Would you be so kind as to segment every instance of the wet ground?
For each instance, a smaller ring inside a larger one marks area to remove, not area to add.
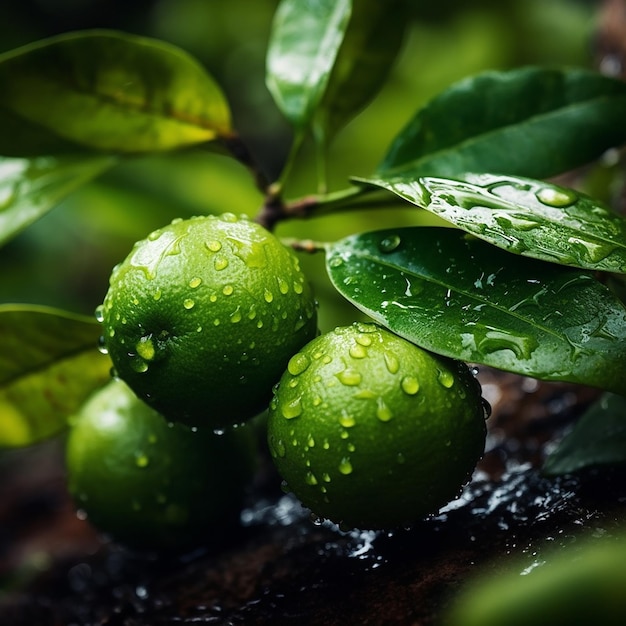
[[[59,441],[0,458],[0,605],[0,625],[84,625],[155,626],[175,624],[438,624],[452,598],[466,580],[509,559],[527,571],[542,564],[543,554],[553,546],[575,543],[582,533],[598,537],[613,534],[626,518],[626,474],[619,470],[591,470],[579,475],[548,479],[539,472],[545,453],[597,395],[597,391],[565,385],[547,384],[486,370],[478,376],[493,407],[486,453],[472,481],[458,498],[435,516],[408,528],[385,532],[343,532],[333,525],[314,523],[293,497],[282,493],[271,470],[261,474],[238,529],[217,547],[174,558],[134,553],[97,535],[85,520],[78,519],[65,491]]]

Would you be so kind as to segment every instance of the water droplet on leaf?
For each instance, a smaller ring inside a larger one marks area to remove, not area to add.
[[[561,208],[569,206],[575,203],[578,198],[576,193],[570,190],[558,189],[551,187],[546,187],[537,192],[536,196],[539,201],[545,205],[550,207]]]
[[[390,253],[397,249],[401,243],[401,239],[399,235],[395,234],[386,237],[380,241],[379,246],[380,251],[384,253]]]

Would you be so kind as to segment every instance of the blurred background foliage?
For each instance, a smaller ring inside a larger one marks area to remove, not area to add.
[[[176,217],[226,211],[255,215],[263,199],[246,169],[217,151],[205,150],[125,161],[105,176],[76,192],[44,218],[0,250],[0,302],[42,303],[90,315],[103,298],[112,266],[126,256],[133,242]],[[528,64],[593,66],[593,38],[598,3],[591,0],[441,0],[437,2],[411,1],[412,20],[405,46],[387,85],[373,103],[343,130],[331,147],[328,166],[330,191],[346,187],[349,175],[369,175],[393,138],[420,106],[455,80],[488,69],[504,69]],[[290,129],[275,108],[264,83],[265,53],[275,0],[24,0],[0,4],[0,51],[4,51],[58,33],[89,28],[112,28],[171,41],[197,57],[217,79],[231,104],[235,126],[269,179],[277,178],[291,141]],[[279,224],[277,235],[329,240],[373,228],[414,224],[426,219],[414,211],[391,209],[384,211],[365,211]],[[352,320],[356,313],[336,295],[325,276],[322,254],[303,259],[321,302],[320,323],[322,330]],[[292,198],[316,192],[315,155],[307,145],[291,175],[285,195]]]

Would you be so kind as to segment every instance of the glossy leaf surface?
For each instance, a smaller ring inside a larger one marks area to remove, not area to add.
[[[575,472],[582,469],[601,465],[626,464],[626,397],[608,393],[603,396],[578,420],[573,429],[561,441],[546,461],[543,470],[547,475],[560,475]]]
[[[0,447],[12,447],[29,445],[58,433],[67,427],[68,420],[90,393],[110,379],[111,360],[97,351],[97,343],[102,327],[94,320],[42,307],[18,305],[0,305],[0,415]]]
[[[626,273],[626,220],[598,201],[569,189],[539,181],[517,177],[482,174],[465,174],[457,180],[429,177],[366,181],[371,184],[390,190],[399,196],[474,235],[507,251],[544,260],[586,269],[622,273]]]
[[[308,126],[315,110],[324,94],[349,22],[352,8],[352,0],[313,0],[305,2],[294,0],[281,0],[274,17],[268,48],[266,66],[266,84],[278,107],[294,127],[301,129]]]
[[[394,0],[382,3],[377,0],[360,0],[354,3],[350,21],[334,65],[323,97],[315,114],[314,124],[317,136],[326,142],[331,139],[333,134],[345,124],[371,100],[383,85],[401,48],[405,29],[409,21],[406,9],[406,0]]]
[[[155,40],[111,31],[84,31],[50,38],[0,55],[0,152],[6,156],[16,156],[67,153],[70,144],[98,151],[137,153],[174,149],[205,142],[230,133],[230,112],[221,90],[197,61],[175,46]],[[38,142],[38,130],[42,132],[41,146]],[[19,133],[12,128],[17,119]]]
[[[71,192],[116,164],[115,157],[97,156],[69,157],[44,157],[25,159],[0,158],[0,245],[4,244],[36,220],[44,215]]]
[[[505,72],[488,72],[457,82],[421,109],[393,141],[377,170],[377,175],[382,176],[410,173],[413,177],[426,175],[451,177],[465,171],[501,173],[538,178],[546,178],[589,162],[598,157],[608,148],[620,145],[626,141],[626,83],[587,70],[566,69],[524,68]]]
[[[373,232],[349,237],[329,246],[327,252],[327,268],[334,287],[359,309],[394,332],[431,351],[471,363],[478,363],[546,380],[575,382],[621,392],[626,374],[626,309],[610,290],[594,279],[591,273],[509,254],[458,230],[436,227],[417,227]]]

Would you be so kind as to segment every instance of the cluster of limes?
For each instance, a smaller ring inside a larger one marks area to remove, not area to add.
[[[485,432],[484,413],[479,384],[464,364],[431,354],[375,324],[357,323],[317,337],[316,302],[295,254],[268,231],[247,218],[226,214],[177,220],[137,243],[127,258],[112,271],[109,290],[97,314],[103,324],[103,346],[110,353],[117,379],[84,407],[70,435],[67,456],[71,490],[78,502],[97,526],[128,542],[177,546],[200,538],[211,528],[227,523],[238,512],[253,466],[248,422],[269,406],[267,438],[272,459],[287,485],[315,515],[358,528],[391,527],[416,521],[451,500],[468,479],[483,451]]]

